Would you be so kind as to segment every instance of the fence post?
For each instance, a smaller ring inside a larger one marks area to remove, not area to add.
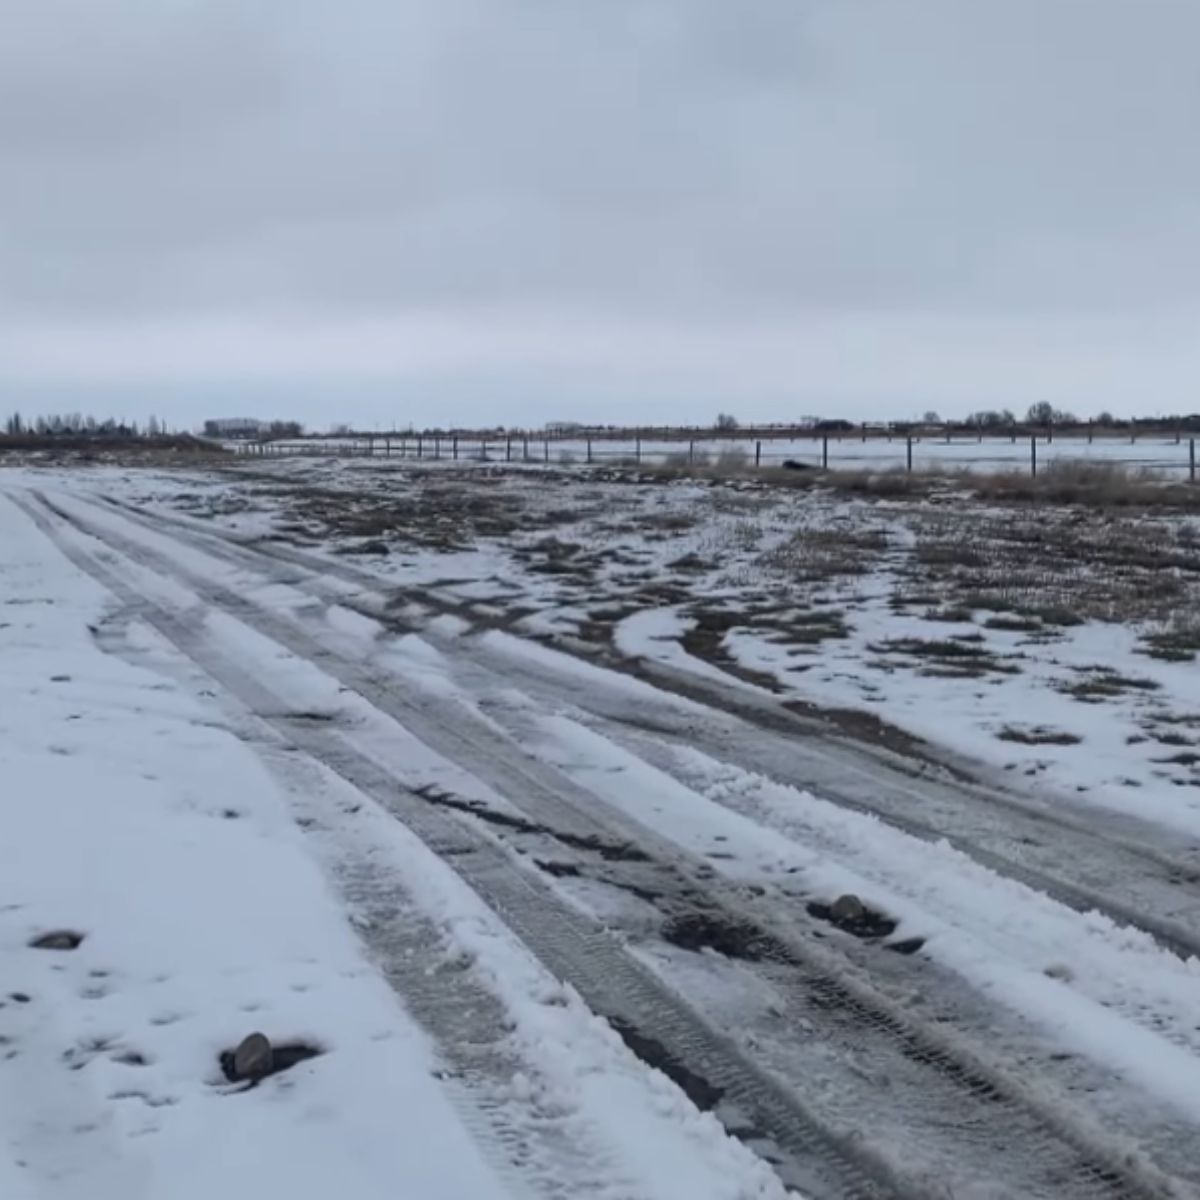
[[[589,436],[587,439],[587,458],[586,460],[589,465],[593,463],[592,440]]]
[[[1189,440],[1189,476],[1192,483],[1196,482],[1196,440],[1194,437]]]
[[[488,445],[486,439],[481,439],[481,460],[486,462],[488,459]]]
[[[635,440],[635,456],[636,462],[640,465],[642,458],[642,448],[640,435]]]
[[[1030,439],[1031,449],[1031,477],[1036,478],[1037,472],[1037,447],[1036,434],[1032,434]]]
[[[828,436],[823,436],[822,441],[822,468],[828,470]]]
[[[529,439],[526,434],[523,438],[523,458],[525,462],[529,461]]]
[[[457,460],[459,456],[458,440],[458,436],[454,435],[452,438],[452,456],[454,460]]]
[[[694,440],[689,440],[689,450],[688,459],[689,465],[693,465],[695,457],[695,445]]]
[[[906,468],[908,473],[911,474],[913,469],[913,440],[911,435],[906,436]]]
[[[761,467],[762,448],[762,444],[761,440],[756,440],[755,457],[755,464],[756,468]]]
[[[544,461],[547,465],[549,463],[549,438],[544,439]]]
[[[1088,426],[1088,439],[1087,437],[1088,444],[1092,444],[1094,437],[1094,419],[1089,417]]]
[[[1180,445],[1182,440],[1181,435],[1181,427],[1177,425],[1175,432],[1175,444]]]
[[[511,462],[512,452],[512,440],[511,435],[506,437],[506,462]]]
[[[434,456],[435,460],[440,460],[440,446],[441,440],[440,435],[436,435],[434,443]]]

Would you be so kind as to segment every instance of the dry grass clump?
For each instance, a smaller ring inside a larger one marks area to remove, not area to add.
[[[891,544],[883,531],[852,527],[828,528],[808,527],[797,530],[788,540],[767,552],[759,561],[765,567],[802,581],[818,581],[842,576],[861,575],[872,571]]]
[[[1040,469],[1036,477],[1024,470],[970,476],[970,484],[977,495],[986,499],[1006,501],[1038,501],[1060,504],[1078,504],[1101,508],[1124,507],[1183,507],[1200,508],[1200,490],[1171,480],[1160,473],[1144,468],[1134,468],[1115,463],[1057,460]]]

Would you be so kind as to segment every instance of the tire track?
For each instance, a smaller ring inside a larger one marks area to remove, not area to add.
[[[668,708],[631,713],[628,695],[606,698],[603,689],[584,695],[551,672],[475,644],[472,658],[516,674],[531,694],[585,710],[598,717],[705,750],[712,758],[812,793],[852,811],[872,815],[904,833],[929,843],[945,842],[987,868],[1035,889],[1080,913],[1099,911],[1119,925],[1143,930],[1178,958],[1200,957],[1200,863],[1092,829],[1063,815],[1022,805],[1012,797],[963,784],[925,778],[919,784],[837,742],[815,723],[778,706],[756,705],[753,712],[703,680],[648,664],[637,674],[724,716],[721,721]],[[371,573],[271,541],[252,544],[175,518],[151,519],[109,498],[122,515],[152,529],[170,523],[190,545],[244,569],[261,572],[263,558],[291,568],[285,583],[375,619],[390,619],[384,581]],[[371,600],[357,599],[321,581],[324,574],[361,589]],[[420,631],[449,656],[462,651],[451,640]],[[407,594],[420,602],[431,602],[429,595],[409,589]],[[1188,924],[1157,914],[1186,912]]]
[[[608,931],[570,907],[533,875],[515,869],[505,850],[483,833],[404,787],[386,770],[335,733],[308,728],[301,736],[281,710],[281,699],[207,642],[191,614],[175,612],[141,593],[120,576],[119,569],[70,541],[47,515],[47,511],[68,527],[82,528],[40,496],[45,511],[14,497],[15,502],[79,569],[96,579],[231,695],[299,749],[393,813],[478,894],[552,974],[574,986],[592,1010],[618,1027],[643,1032],[720,1093],[728,1115],[716,1114],[749,1144],[768,1143],[774,1164],[787,1182],[820,1200],[925,1200],[923,1193],[907,1188],[886,1163],[817,1119],[793,1094],[745,1059],[729,1039],[708,1026],[641,964]],[[439,1046],[447,1040],[447,1031],[440,1028]]]
[[[1171,1194],[1165,1180],[1150,1168],[1137,1170],[1082,1133],[1054,1102],[979,1061],[963,1046],[914,1020],[903,1008],[879,995],[842,958],[794,938],[779,941],[785,950],[761,971],[787,998],[791,1015],[820,1029],[833,1045],[852,1045],[860,1062],[869,1061],[873,1075],[901,1080],[909,1086],[914,1117],[927,1116],[920,1133],[935,1145],[940,1135],[946,1154],[960,1156],[968,1144],[996,1159],[975,1178],[1010,1180],[1014,1196],[1122,1196]],[[550,784],[526,763],[514,763],[502,741],[475,730],[487,745],[487,768],[480,773],[480,748],[461,732],[462,711],[430,722],[428,697],[407,702],[389,682],[357,663],[345,661],[295,625],[188,571],[140,542],[61,514],[132,560],[184,582],[207,601],[333,675],[451,759],[466,763],[522,808],[551,822],[580,821],[580,809],[561,779]],[[612,975],[606,968],[597,978],[596,965],[607,957],[593,936],[582,955],[568,953],[564,928],[546,929],[544,907],[529,909],[497,887],[494,869],[483,895],[545,962],[571,963],[564,974],[598,1010],[612,1017],[622,998],[611,994]],[[729,1071],[677,1024],[684,1009],[635,1026],[672,1047],[677,1059],[708,1078]],[[709,878],[681,869],[678,849],[668,863],[736,922],[746,918],[736,901]],[[401,815],[422,837],[431,805],[413,806],[411,792]],[[753,1098],[737,1074],[721,1089],[741,1107]],[[829,1140],[831,1133],[809,1112],[805,1119]],[[611,822],[590,821],[590,831],[611,829]],[[633,993],[647,987],[651,978],[642,972]],[[470,859],[455,853],[452,865],[461,870]],[[1013,1160],[1012,1146],[1024,1148],[1019,1160]],[[870,1088],[860,1094],[868,1111]]]

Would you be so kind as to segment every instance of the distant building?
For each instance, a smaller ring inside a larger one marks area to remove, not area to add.
[[[268,431],[268,423],[257,419],[249,418],[228,418],[224,419],[209,419],[204,422],[204,433],[208,438],[252,438],[260,436]]]

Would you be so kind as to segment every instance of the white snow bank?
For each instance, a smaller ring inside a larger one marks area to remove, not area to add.
[[[6,988],[0,1015],[0,1194],[66,1200],[188,1200],[223,1196],[356,1197],[497,1195],[499,1187],[433,1078],[430,1047],[362,954],[317,867],[308,859],[275,783],[249,751],[170,685],[98,650],[87,625],[118,641],[121,619],[104,614],[105,594],[68,565],[12,506],[0,499],[0,779],[0,975]],[[327,1053],[247,1092],[229,1095],[218,1068],[218,1053],[257,1027],[279,1040],[312,1039]],[[73,953],[28,948],[30,937],[62,926],[87,935]]]

